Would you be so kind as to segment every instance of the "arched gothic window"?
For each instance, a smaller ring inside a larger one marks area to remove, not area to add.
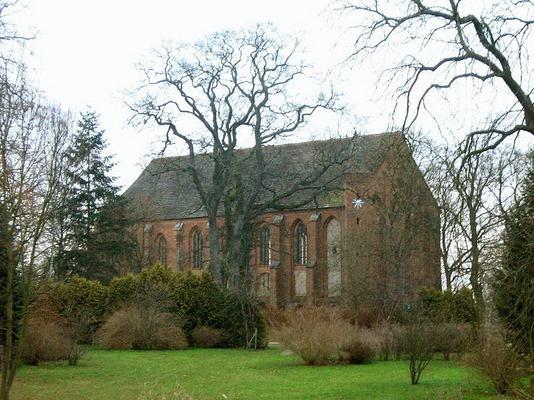
[[[266,266],[270,265],[271,257],[271,235],[270,230],[268,226],[265,226],[260,229],[259,234],[260,261],[260,265]]]
[[[158,259],[160,263],[162,266],[167,267],[167,242],[163,235],[161,235],[158,240],[157,244],[158,252]]]
[[[195,229],[192,236],[192,267],[196,269],[201,269],[203,262],[203,240],[201,232],[197,229]]]
[[[341,253],[340,249],[341,245],[341,227],[339,223],[336,219],[332,218],[326,227],[326,239],[327,249],[326,249],[328,277],[328,295],[331,297],[336,297],[341,295]]]
[[[183,271],[184,267],[184,257],[185,253],[184,252],[184,242],[182,238],[181,237],[177,239],[176,244],[176,266],[178,270]]]
[[[307,264],[307,232],[306,227],[301,221],[295,226],[294,237],[295,243],[294,252],[295,250],[294,256],[294,260],[296,264]]]

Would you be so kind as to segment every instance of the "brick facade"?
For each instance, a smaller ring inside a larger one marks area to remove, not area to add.
[[[297,304],[318,304],[338,301],[349,291],[347,283],[358,264],[363,265],[370,274],[371,280],[368,284],[373,285],[373,280],[390,279],[401,295],[407,297],[411,296],[423,287],[440,287],[439,243],[439,212],[430,192],[410,155],[410,162],[400,172],[391,166],[395,161],[389,154],[375,171],[349,174],[346,178],[341,203],[335,206],[324,204],[320,207],[280,212],[270,212],[263,215],[259,225],[268,227],[270,236],[268,255],[268,265],[262,265],[266,258],[265,247],[262,261],[260,239],[251,255],[251,266],[258,298],[274,307],[291,307]],[[170,269],[200,271],[207,268],[209,256],[208,245],[208,224],[205,216],[174,219],[155,219],[139,224],[138,236],[148,264],[161,260]],[[410,246],[410,250],[395,254],[391,257],[403,257],[393,277],[384,277],[386,265],[394,265],[383,253],[394,247],[385,241],[401,240],[408,235],[405,222],[397,223],[392,220],[406,221],[396,196],[395,174],[407,176],[411,192],[401,200],[408,203],[418,197],[415,206],[407,210],[411,221],[417,221],[416,229],[409,230],[411,237],[404,246]],[[297,250],[301,250],[305,263],[298,262]],[[299,223],[306,236],[296,234]],[[398,218],[389,210],[401,210]],[[202,266],[194,265],[196,256],[197,264],[201,254]],[[202,248],[199,249],[199,234],[202,239]]]

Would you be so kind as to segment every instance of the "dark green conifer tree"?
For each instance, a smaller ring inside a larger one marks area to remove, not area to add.
[[[129,225],[126,200],[119,193],[119,189],[110,173],[114,165],[111,156],[104,155],[107,144],[103,136],[105,131],[100,129],[99,118],[92,110],[80,114],[77,133],[69,154],[64,205],[58,211],[63,224],[67,229],[62,240],[68,246],[60,245],[54,261],[56,273],[61,277],[67,277],[74,274],[93,279],[106,281],[126,268],[135,242],[128,231]]]
[[[520,353],[525,354],[534,362],[534,150],[529,155],[530,164],[529,170],[525,178],[520,199],[511,209],[506,224],[502,260],[501,266],[495,275],[494,286],[494,298],[497,312],[510,334],[513,341]]]

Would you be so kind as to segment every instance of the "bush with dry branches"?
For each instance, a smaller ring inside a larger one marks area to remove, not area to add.
[[[131,349],[142,350],[165,349],[182,349],[187,347],[188,343],[184,333],[173,315],[169,313],[163,312],[156,306],[149,304],[133,304],[124,307],[114,312],[103,325],[99,332],[99,342],[104,348],[111,349]]]
[[[307,365],[324,365],[337,363],[342,361],[367,362],[370,358],[366,338],[358,334],[357,328],[344,319],[339,311],[330,307],[305,307],[285,312],[284,322],[272,333],[283,345],[301,357]]]
[[[524,366],[520,357],[512,345],[506,342],[503,336],[502,332],[487,329],[481,332],[478,344],[468,359],[468,364],[479,372],[481,376],[489,380],[497,393],[501,394],[512,393],[524,393],[521,387],[521,379],[525,374]]]

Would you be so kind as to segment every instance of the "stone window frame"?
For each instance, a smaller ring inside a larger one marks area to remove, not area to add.
[[[329,258],[330,254],[329,249],[330,245],[329,238],[329,228],[333,222],[337,223],[339,231],[339,241],[337,245],[338,246],[334,246],[335,251],[331,252],[333,256],[339,256],[339,271],[341,271],[341,259],[343,231],[342,226],[340,220],[336,216],[332,215],[326,219],[323,225],[323,246],[325,257],[325,263],[327,276],[325,284],[325,288],[328,298],[339,298],[341,295],[342,286],[341,285],[341,281],[339,283],[339,292],[335,294],[330,294],[329,290],[329,286],[330,274],[332,271],[329,264],[330,262]]]
[[[203,265],[203,238],[202,233],[198,227],[193,227],[191,234],[191,265],[193,269],[202,269]]]
[[[158,260],[161,264],[163,267],[167,268],[168,264],[168,244],[166,239],[164,235],[160,234],[157,239],[157,250]]]
[[[299,220],[295,225],[293,230],[294,238],[294,251],[293,258],[296,265],[306,265],[308,258],[308,242],[307,227],[303,222]]]
[[[259,261],[260,265],[265,266],[269,266],[271,262],[271,231],[269,226],[265,225],[260,228],[258,233],[259,239]]]

